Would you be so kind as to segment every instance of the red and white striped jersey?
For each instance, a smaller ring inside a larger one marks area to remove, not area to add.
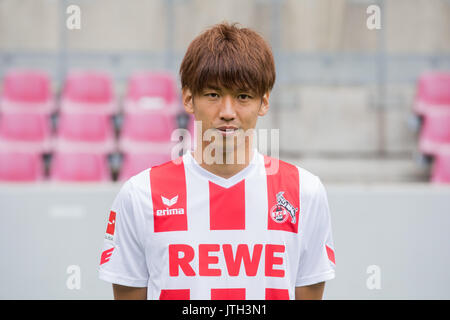
[[[251,163],[244,169],[229,179],[219,177],[202,168],[189,152],[178,159],[146,170],[128,180],[123,186],[115,199],[110,212],[99,269],[99,279],[126,286],[147,287],[147,299],[237,299],[295,299],[295,287],[313,284],[335,278],[335,261],[329,208],[325,189],[319,178],[303,168],[255,152]]]

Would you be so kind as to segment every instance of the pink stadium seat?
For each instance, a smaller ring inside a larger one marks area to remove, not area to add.
[[[73,71],[69,73],[65,82],[61,98],[61,109],[65,111],[75,111],[97,113],[105,113],[110,114],[117,111],[117,105],[115,101],[112,78],[109,74],[98,71]]]
[[[423,115],[436,112],[441,113],[450,113],[450,72],[427,72],[421,76],[418,82],[416,96],[414,104],[414,111],[419,115]]]
[[[4,78],[3,85],[3,96],[0,104],[2,111],[11,111],[40,112],[49,113],[53,111],[55,107],[52,95],[51,88],[50,78],[45,72],[32,70],[14,70],[7,73]]]
[[[133,176],[144,170],[153,166],[159,165],[166,162],[171,160],[171,156],[170,153],[128,153],[123,155],[124,157],[119,176],[119,181],[124,181]]]
[[[31,182],[43,180],[44,169],[43,171],[43,161],[40,153],[10,152],[0,151],[0,181],[15,182]]]
[[[59,116],[58,132],[56,139],[56,144],[55,148],[58,150],[76,150],[90,152],[97,152],[106,153],[115,151],[115,140],[113,128],[109,114],[74,113],[68,112],[61,112]]]
[[[7,149],[22,150],[41,152],[46,152],[50,150],[51,146],[51,127],[49,115],[41,113],[6,112],[5,112],[0,115],[0,146]]]
[[[67,152],[55,152],[51,161],[50,178],[52,181],[73,182],[96,182],[109,181],[111,180],[108,164],[108,160],[106,155],[99,153],[89,153]]]
[[[440,153],[435,156],[434,162],[432,168],[431,182],[436,183],[450,183],[450,153]]]
[[[432,155],[437,153],[446,151],[446,150],[450,151],[450,113],[446,114],[427,114],[424,118],[424,122],[420,132],[419,141],[419,149],[422,153]]]
[[[142,114],[134,113],[125,114],[121,134],[121,138],[139,142],[148,142],[152,141],[159,142],[170,141],[172,132],[176,129],[176,121],[174,117],[155,112],[156,113],[146,113]]]
[[[168,112],[173,113],[176,108],[177,90],[175,79],[171,74],[164,72],[140,72],[132,74],[128,82],[128,86],[126,96],[124,102],[124,112],[154,110],[160,110],[166,113]]]

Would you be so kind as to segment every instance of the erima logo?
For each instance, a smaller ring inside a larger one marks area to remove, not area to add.
[[[156,211],[156,215],[159,216],[176,215],[183,215],[184,213],[184,209],[182,208],[176,208],[172,209],[162,209],[164,210],[159,209]]]
[[[178,195],[177,195],[171,199],[168,199],[162,196],[161,197],[163,204],[169,206],[169,207],[175,204],[176,204],[176,203],[178,199]]]
[[[171,209],[168,208],[164,209],[159,209],[156,211],[156,215],[159,216],[177,215],[181,215],[184,214],[184,209],[182,208],[175,208]],[[177,195],[171,199],[168,199],[162,196],[161,197],[163,204],[169,207],[172,206],[177,203],[178,197],[178,195]]]

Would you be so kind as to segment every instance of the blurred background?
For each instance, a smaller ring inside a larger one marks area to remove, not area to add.
[[[169,160],[175,143],[170,136],[177,127],[192,131],[192,119],[183,113],[180,103],[179,65],[190,41],[204,29],[222,21],[235,22],[260,32],[273,47],[278,78],[271,96],[271,111],[257,123],[260,129],[279,129],[279,158],[307,169],[321,178],[328,192],[336,250],[337,278],[327,283],[325,299],[449,299],[450,228],[450,0],[255,0],[0,0],[0,299],[112,299],[111,285],[97,279],[97,270],[110,206],[122,183],[129,177],[146,168]]]

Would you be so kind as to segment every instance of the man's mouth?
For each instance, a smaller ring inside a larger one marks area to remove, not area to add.
[[[217,128],[217,130],[225,137],[230,136],[234,134],[238,131],[238,128],[233,126],[222,126]]]

